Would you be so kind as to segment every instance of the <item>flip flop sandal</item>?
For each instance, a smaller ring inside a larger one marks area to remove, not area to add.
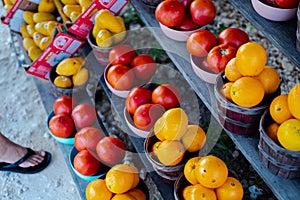
[[[28,174],[32,174],[37,173],[41,171],[47,167],[50,162],[51,158],[51,154],[49,152],[45,152],[45,155],[43,161],[37,165],[30,167],[25,168],[18,166],[25,161],[31,156],[36,154],[32,149],[28,148],[25,149],[27,149],[27,153],[20,159],[14,163],[10,164],[11,163],[0,162],[0,171],[6,171],[18,173]]]

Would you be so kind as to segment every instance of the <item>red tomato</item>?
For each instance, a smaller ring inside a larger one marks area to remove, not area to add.
[[[190,7],[190,3],[191,4],[193,0],[181,0],[181,2],[186,12],[189,12]]]
[[[105,137],[99,141],[96,147],[96,151],[100,161],[109,166],[112,166],[118,163],[122,162],[123,158],[124,160],[125,153],[125,149],[123,141],[118,138],[112,137]]]
[[[152,93],[152,103],[161,105],[167,110],[171,108],[179,107],[180,106],[181,98],[180,94],[177,88],[170,84],[162,84],[155,88]]]
[[[198,27],[194,22],[192,19],[190,14],[188,13],[186,13],[183,21],[180,25],[175,27],[178,30],[185,31],[189,31],[197,29]]]
[[[77,101],[71,97],[67,96],[62,96],[58,98],[57,98],[54,103],[53,107],[54,113],[55,115],[60,114],[65,114],[70,115],[73,109],[77,104]]]
[[[284,8],[296,8],[298,5],[300,1],[298,0],[275,0],[275,2],[279,7]]]
[[[150,131],[159,117],[161,117],[165,110],[163,106],[159,104],[152,104],[148,103],[150,104],[144,104],[139,106],[134,113],[133,118],[134,123],[136,126],[138,128],[145,131]]]
[[[79,129],[93,125],[97,120],[97,116],[95,108],[93,105],[84,103],[86,104],[80,104],[76,106],[73,110],[71,114],[71,116],[77,128],[81,128]]]
[[[190,12],[193,20],[197,25],[202,26],[206,25],[212,22],[214,19],[216,15],[216,9],[214,3],[210,0],[195,0],[191,3],[190,8]]]
[[[64,114],[60,114],[53,116],[49,121],[49,128],[52,134],[58,137],[65,138],[69,137],[74,133],[75,129],[74,123],[73,121],[68,115]]]
[[[91,127],[86,127],[81,129],[75,134],[74,143],[75,148],[79,151],[86,149],[87,150],[95,152],[97,143],[103,138],[104,138],[104,133],[103,135],[102,131],[97,128]]]
[[[152,78],[155,73],[156,69],[156,65],[155,61],[151,56],[144,54],[140,54],[133,59],[131,63],[131,67],[133,68],[135,75],[135,77],[142,81],[143,82],[147,82]]]
[[[118,64],[117,64],[109,67],[109,68],[106,75],[107,80],[111,86],[115,89],[120,90],[127,90],[131,88],[135,82],[135,77],[134,73],[132,69],[124,65]]]
[[[120,45],[118,45],[112,48],[109,53],[109,60],[112,65],[118,64],[127,65],[129,66],[132,60],[136,55],[136,53],[133,48],[132,46],[124,44]]]
[[[73,164],[75,169],[81,174],[87,176],[92,176],[99,172],[101,165],[97,158],[96,158],[91,154],[90,154],[88,150],[82,150],[74,157]]]
[[[135,110],[141,105],[143,104],[150,103],[151,102],[151,98],[152,92],[149,90],[145,88],[141,87],[136,87],[132,89],[131,89],[126,98],[125,102],[125,106],[127,110],[130,114],[134,114]]]
[[[218,73],[224,70],[227,64],[230,60],[236,56],[237,49],[234,47],[230,46],[226,44],[222,44],[215,47],[208,53],[207,57],[207,61],[208,65],[212,72]]]
[[[217,39],[213,33],[207,30],[200,30],[193,33],[188,37],[186,46],[189,53],[195,56],[200,56],[198,57],[206,56],[211,49],[217,44]]]
[[[236,48],[237,49],[243,44],[249,42],[249,37],[247,33],[242,30],[238,28],[227,28],[220,32],[218,36],[218,40],[219,44],[227,44]]]
[[[155,14],[156,19],[162,24],[168,27],[173,27],[177,26],[182,22],[184,18],[185,12],[184,8],[182,4],[176,0],[169,0],[167,1],[163,1],[156,7]]]

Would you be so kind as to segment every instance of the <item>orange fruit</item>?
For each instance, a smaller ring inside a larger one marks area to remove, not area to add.
[[[200,184],[195,184],[197,185],[187,186],[188,188],[185,190],[184,188],[183,195],[185,200],[217,200],[216,194],[214,190],[210,188],[207,188],[203,186]]]
[[[228,101],[232,101],[230,93],[230,89],[233,83],[234,82],[227,82],[227,84],[226,82],[220,90],[220,92]]]
[[[187,180],[187,181],[193,185],[194,185],[199,183],[196,177],[195,171],[197,163],[200,159],[202,157],[194,157],[190,159],[186,162],[186,163],[184,167],[184,175]]]
[[[238,70],[235,63],[236,59],[237,58],[232,58],[227,64],[224,71],[225,76],[229,81],[233,82],[242,77],[242,76]]]
[[[241,200],[243,199],[244,191],[242,185],[237,179],[232,177],[228,177],[225,183],[221,186],[215,189],[215,190],[217,197],[218,200]]]
[[[206,134],[202,128],[200,126],[196,125],[188,125],[186,133],[182,136],[181,140],[185,148],[188,152],[194,152],[198,151],[205,145],[206,139]]]
[[[259,75],[254,78],[257,78],[262,84],[266,95],[267,94],[271,94],[275,92],[278,88],[280,84],[280,77],[277,71],[274,69],[268,66],[265,66],[263,70]]]
[[[300,151],[300,120],[298,119],[288,119],[279,126],[277,133],[279,143],[286,149],[293,151]]]
[[[88,183],[85,193],[86,193],[86,199],[89,200],[99,200],[97,199],[106,200],[110,200],[113,195],[114,194],[110,191],[108,189],[106,185],[105,180],[101,179],[95,179]]]
[[[257,79],[250,77],[242,77],[234,82],[231,87],[230,90],[230,94],[233,102],[240,106],[245,107],[252,107],[257,105],[263,100],[264,96],[264,90],[262,84]]]
[[[185,187],[184,186],[182,193],[182,195],[184,200],[188,199],[188,196],[190,196],[192,192],[193,188],[193,185],[189,185]]]
[[[262,72],[267,61],[267,54],[265,48],[260,44],[256,42],[247,42],[239,47],[236,54],[236,66],[238,70],[242,75],[243,76],[256,76],[260,74]]]
[[[280,124],[289,119],[293,118],[293,117],[288,106],[288,95],[286,94],[281,94],[273,99],[270,105],[269,111],[272,118],[276,123]]]
[[[178,140],[183,136],[187,129],[188,123],[188,117],[184,110],[181,108],[172,108],[164,112],[164,113],[155,124],[156,128],[154,129],[158,130],[159,135],[160,135],[167,140]]]
[[[290,110],[291,113],[295,118],[300,119],[300,84],[297,84],[289,91],[288,96],[288,106]]]
[[[217,157],[212,155],[202,157],[197,163],[196,168],[195,174],[196,172],[196,177],[199,183],[204,186],[208,188],[215,188],[219,187],[224,184],[227,179],[228,175],[228,169],[224,161]]]
[[[165,140],[165,138],[161,135],[161,131],[162,132],[165,120],[163,117],[161,117],[158,119],[157,120],[154,125],[154,135],[161,141]]]
[[[277,133],[279,126],[276,122],[274,122],[272,123],[266,127],[266,130],[265,130],[268,136],[276,143],[278,142]]]
[[[110,200],[135,200],[137,199],[132,196],[132,195],[125,193],[123,194],[118,194],[114,195],[112,199]]]
[[[146,194],[141,190],[137,188],[135,188],[131,190],[125,193],[128,194],[134,197],[135,199],[136,200],[146,200]]]
[[[124,193],[135,187],[138,183],[137,179],[138,175],[138,171],[133,165],[123,164],[118,164],[116,165],[115,165],[107,172],[105,180],[106,180],[106,185],[108,189],[109,190],[113,193],[120,194],[120,193]]]
[[[173,166],[178,164],[183,158],[185,150],[183,145],[180,141],[174,140],[165,140],[163,141],[162,141],[157,150],[156,153],[157,156],[159,161],[163,164],[167,166]]]
[[[61,75],[57,76],[54,80],[54,85],[56,85],[58,87],[63,88],[67,88],[72,86],[72,79],[71,81],[70,77],[66,76],[59,76]]]

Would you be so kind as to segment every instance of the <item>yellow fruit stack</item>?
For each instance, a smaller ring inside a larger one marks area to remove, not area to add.
[[[68,18],[71,22],[75,22],[78,17],[91,5],[92,1],[93,0],[61,0],[62,4],[63,3],[62,7],[62,11],[64,14],[64,15],[68,17]]]
[[[102,9],[96,14],[95,19],[95,24],[92,30],[92,34],[96,42],[97,46],[104,48],[107,48],[122,41],[123,41],[126,36],[126,29],[124,21],[122,17],[118,16],[116,16],[108,10],[104,9]]]
[[[282,94],[274,98],[270,106],[269,111],[272,118],[275,121],[266,127],[266,132],[271,139],[275,142],[279,144],[286,149],[293,151],[300,152],[300,84],[296,84],[287,94]]]
[[[136,167],[130,164],[117,164],[110,169],[107,173],[105,179],[97,179],[92,181],[87,185],[86,190],[86,199],[89,200],[118,200],[146,200],[147,196],[143,190],[137,187],[139,183],[139,173]]]
[[[255,106],[262,102],[265,95],[274,94],[272,93],[276,92],[280,84],[280,79],[279,75],[276,70],[269,66],[266,66],[267,59],[267,55],[266,51],[264,47],[258,43],[254,42],[248,42],[239,47],[237,52],[236,57],[229,61],[225,68],[224,72],[225,76],[229,81],[222,87],[220,92],[224,95],[227,100],[231,101],[239,106],[243,107],[248,108]]]
[[[38,6],[37,12],[27,11],[23,11],[23,18],[26,23],[21,25],[20,29],[23,40],[23,46],[25,50],[26,50],[31,61],[35,61],[37,59],[53,40],[56,24],[56,18],[53,13],[56,9],[55,5],[53,0],[41,0]]]
[[[154,133],[156,137],[159,141],[156,142],[151,149],[153,153],[163,165],[168,166],[174,166],[181,162],[183,158],[186,151],[191,152],[195,152],[200,150],[204,146],[206,139],[206,135],[204,131],[200,126],[196,125],[188,125],[188,116],[182,108],[173,108],[166,111],[156,122],[154,126]]]
[[[244,193],[242,185],[236,178],[228,176],[228,168],[224,161],[215,156],[209,155],[208,156],[198,157],[194,157],[188,160],[184,167],[184,177],[188,181],[189,185],[179,189],[176,193],[178,197],[182,195],[184,199],[197,199],[197,197],[205,197],[205,199],[216,200],[242,200]],[[179,182],[176,183],[179,184]]]
[[[87,81],[89,76],[88,69],[81,66],[85,65],[84,64],[84,60],[82,58],[78,57],[73,57],[71,58],[67,58],[61,61],[56,67],[56,72],[58,75],[54,80],[54,84],[58,87],[63,88],[78,87],[84,85]]]

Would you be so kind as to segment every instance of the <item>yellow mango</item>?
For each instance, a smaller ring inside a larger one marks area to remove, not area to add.
[[[78,4],[76,0],[61,0],[61,2],[65,5],[74,5]]]
[[[34,61],[38,58],[39,58],[42,53],[41,49],[39,47],[35,46],[31,46],[28,50],[28,55],[32,62],[33,61]]]
[[[113,34],[113,40],[115,44],[119,43],[125,39],[126,35],[126,29],[125,25],[124,20],[122,17],[118,16],[117,15],[117,20],[118,20],[122,28],[122,31],[119,33],[117,33]]]
[[[70,78],[71,77],[65,76],[57,76],[54,80],[54,85],[58,86],[56,87],[67,88],[72,86],[72,82]]]
[[[4,8],[6,12],[6,14],[8,14],[13,5],[9,4],[5,4],[4,7]]]
[[[34,12],[28,11],[24,11],[23,13],[23,17],[24,21],[28,24],[34,24],[35,23],[33,19]]]
[[[36,33],[35,26],[34,24],[30,24],[26,26],[27,32],[32,38],[35,31]]]
[[[40,41],[39,46],[42,51],[44,51],[49,45],[52,41],[52,38],[50,36],[47,36],[43,37]]]
[[[30,47],[35,46],[37,46],[33,40],[32,38],[26,37],[24,39],[23,37],[22,43],[25,50],[28,51]]]
[[[40,2],[38,6],[38,12],[46,12],[51,13],[55,11],[56,9],[56,7],[53,0],[40,0]]]
[[[55,21],[56,19],[56,18],[53,14],[44,12],[37,12],[39,13],[34,13],[33,16],[33,21],[36,23],[47,21]]]
[[[28,34],[27,29],[27,24],[21,24],[20,27],[20,31],[23,38],[30,37],[32,36]]]
[[[79,70],[81,68],[82,62],[81,62],[76,58],[67,58],[63,60],[57,65],[56,72],[57,74],[65,76],[70,76],[76,74]]]
[[[63,11],[66,16],[70,18],[71,13],[74,11],[81,13],[82,8],[81,7],[80,5],[66,5],[63,7]]]
[[[40,48],[40,47],[39,44],[40,46],[40,41],[41,41],[44,36],[45,38],[45,35],[41,34],[40,33],[36,31],[37,32],[34,32],[33,36],[33,40],[38,47]]]
[[[95,17],[95,24],[96,22],[99,26],[104,28],[114,33],[117,33],[122,32],[122,27],[119,22],[115,15],[113,13],[106,9],[103,9],[99,11]]]
[[[5,0],[3,1],[5,5],[13,5],[13,3],[9,0]]]
[[[98,33],[102,28],[103,30],[103,27],[101,27],[97,24],[95,24],[93,28],[92,33],[93,37],[96,38]]]
[[[78,86],[77,87],[82,85],[86,83],[88,79],[89,75],[88,73],[88,69],[84,68],[82,68],[77,72],[79,73],[74,74],[72,77],[72,81],[74,86]]]
[[[88,8],[91,4],[92,2],[92,0],[78,0],[79,5],[82,7]]]
[[[75,22],[77,18],[81,15],[81,13],[76,11],[72,11],[70,15],[70,20],[73,22]]]
[[[57,22],[53,21],[49,21],[45,24],[45,28],[47,31],[47,35],[51,36],[52,37],[54,36],[56,29]]]
[[[105,48],[110,47],[113,43],[112,35],[111,32],[105,29],[101,29],[98,33],[96,37],[96,42],[99,47]]]
[[[40,33],[44,35],[48,35],[48,33],[45,27],[45,23],[46,24],[49,22],[47,21],[43,22],[40,22],[35,24],[35,30]]]

